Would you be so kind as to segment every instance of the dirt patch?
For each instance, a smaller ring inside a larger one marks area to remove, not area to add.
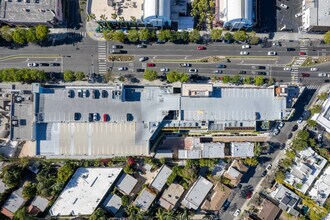
[[[224,58],[222,57],[214,56],[210,56],[212,57],[208,57],[197,60],[197,62],[201,62],[205,63],[210,62],[218,62],[224,60]]]
[[[132,61],[134,58],[134,56],[130,56],[116,55],[112,55],[108,57],[108,61],[110,62],[111,61]]]
[[[36,142],[28,141],[27,142],[26,141],[22,147],[21,151],[19,155],[19,158],[26,157],[32,157],[36,156]]]

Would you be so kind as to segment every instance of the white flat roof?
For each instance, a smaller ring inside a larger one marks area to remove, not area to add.
[[[69,182],[61,193],[50,210],[50,216],[67,216],[88,215],[92,214],[106,194],[117,178],[121,172],[122,168],[78,168],[72,177]]]
[[[128,174],[124,173],[117,182],[116,185],[117,188],[124,193],[128,195],[129,195],[135,186],[137,184],[138,180]]]
[[[171,175],[172,171],[168,166],[164,165],[160,168],[160,169],[156,176],[153,180],[151,184],[150,185],[156,189],[156,190],[161,191],[164,186],[165,185],[168,178]]]
[[[316,119],[317,122],[326,129],[326,131],[330,133],[330,97],[324,102],[322,107],[323,111],[319,114],[318,115]]]
[[[103,203],[104,208],[114,214],[116,214],[120,208],[122,203],[121,198],[115,194],[110,194]]]

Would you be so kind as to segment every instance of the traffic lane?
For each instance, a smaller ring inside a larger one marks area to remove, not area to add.
[[[0,62],[0,68],[35,68],[41,70],[49,71],[50,70],[58,70],[63,64],[62,58],[12,58],[14,59],[2,60]],[[54,63],[58,63],[61,65],[59,66],[40,66],[40,62],[41,63],[48,63],[46,64]],[[35,63],[39,64],[39,66],[35,67],[28,67],[28,63]]]

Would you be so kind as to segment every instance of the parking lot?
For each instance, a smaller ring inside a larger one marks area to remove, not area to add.
[[[295,16],[302,12],[302,1],[286,0],[276,0],[276,9],[277,31],[285,31],[298,32],[298,28],[302,25],[302,16]]]

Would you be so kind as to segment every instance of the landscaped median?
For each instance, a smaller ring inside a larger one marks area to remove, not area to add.
[[[206,57],[198,59],[153,59],[153,62],[164,63],[172,63],[170,62],[177,63],[214,63],[222,61],[226,61],[228,59],[263,59],[272,60],[277,59],[277,57],[259,56],[242,57],[240,56],[209,56],[211,57]]]
[[[6,60],[20,58],[59,58],[63,57],[59,54],[20,54],[18,55],[11,55],[3,57],[0,57],[0,59],[1,61]]]
[[[133,60],[135,56],[125,55],[110,55],[112,56],[108,56],[108,62],[116,61],[123,62],[127,61],[131,61]]]
[[[307,57],[307,58],[301,66],[308,67],[306,66],[311,66],[324,63],[329,62],[330,62],[330,56],[323,56],[321,57]]]

